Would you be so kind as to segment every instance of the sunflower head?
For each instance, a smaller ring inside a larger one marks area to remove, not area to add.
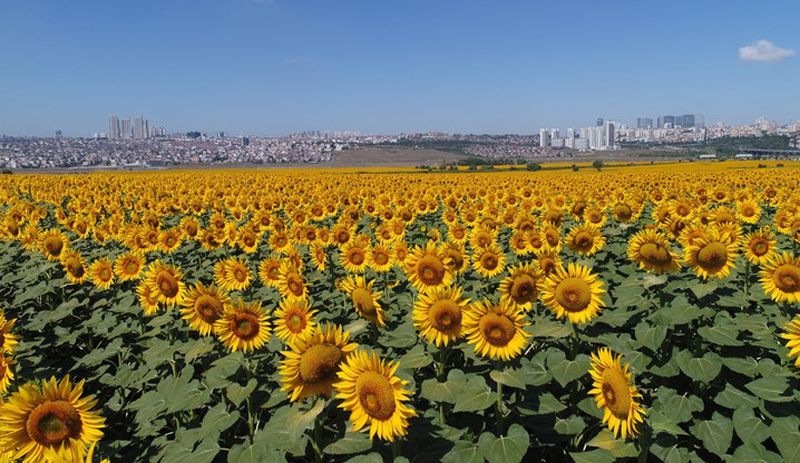
[[[498,275],[504,270],[505,264],[505,255],[502,248],[494,242],[489,247],[483,248],[476,248],[472,259],[474,270],[480,274],[483,278],[491,278]]]
[[[183,319],[189,323],[189,327],[197,331],[203,336],[210,334],[213,330],[214,324],[222,315],[224,311],[224,307],[231,302],[230,298],[227,293],[213,285],[208,286],[198,283],[189,290],[181,304],[182,307],[180,311]]]
[[[419,247],[415,248],[412,254],[408,257],[406,266],[409,279],[413,286],[422,291],[426,291],[439,286],[447,286],[452,282],[453,274],[448,270],[441,252],[436,248],[435,244],[428,242],[425,247]]]
[[[763,267],[760,273],[760,280],[765,292],[774,300],[780,302],[796,303],[800,302],[800,257],[797,257],[788,252],[784,252],[782,255],[777,255],[766,264]]]
[[[316,311],[310,309],[310,305],[307,299],[303,298],[286,298],[281,301],[278,309],[274,312],[275,326],[274,330],[277,337],[290,345],[297,338],[311,333],[314,329],[315,323],[313,318]]]
[[[541,271],[536,263],[529,263],[527,264],[520,264],[509,269],[509,275],[502,280],[498,289],[501,295],[501,299],[510,303],[524,310],[529,310],[534,302],[538,299],[538,287],[543,276]]]
[[[260,302],[254,302],[246,303],[240,298],[225,306],[222,316],[214,322],[214,332],[223,344],[232,351],[240,351],[249,352],[260,348],[269,341],[270,329],[269,322]]]
[[[597,407],[604,411],[603,421],[615,435],[624,437],[634,437],[638,434],[637,425],[644,422],[643,417],[645,411],[639,402],[641,395],[634,384],[628,365],[622,364],[620,355],[614,356],[608,348],[600,348],[597,352],[592,354],[590,374],[593,381],[593,388],[589,393],[594,396]]]
[[[373,290],[374,281],[367,281],[362,275],[351,276],[340,282],[339,288],[349,296],[357,313],[362,317],[380,327],[385,327],[385,315],[380,303],[381,293]]]
[[[463,298],[461,289],[456,287],[443,287],[434,289],[427,293],[420,293],[413,309],[412,316],[415,327],[426,341],[439,347],[445,346],[458,340],[462,335],[462,320],[469,301]]]
[[[638,263],[640,268],[658,274],[675,271],[679,269],[680,265],[675,255],[673,254],[669,240],[661,233],[652,229],[645,229],[632,236],[629,242],[628,249],[628,256],[630,260]]]
[[[545,305],[553,311],[557,318],[566,318],[572,323],[585,323],[595,318],[603,307],[602,295],[604,294],[603,284],[589,268],[580,264],[570,263],[566,269],[558,268],[544,280],[542,291],[542,299]]]
[[[523,329],[529,325],[522,310],[509,303],[501,301],[497,304],[485,300],[471,304],[464,317],[463,328],[469,344],[473,345],[477,354],[491,359],[510,360],[519,356],[526,346],[530,334]]]
[[[784,327],[784,332],[780,334],[780,337],[786,340],[786,346],[789,351],[788,356],[795,359],[795,366],[800,368],[800,317],[795,317],[794,319],[786,323]]]

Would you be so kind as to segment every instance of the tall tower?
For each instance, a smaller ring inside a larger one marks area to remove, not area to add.
[[[123,139],[129,139],[132,137],[132,133],[131,120],[129,119],[122,119],[120,122],[120,129],[121,135],[119,136]]]
[[[540,147],[548,147],[549,145],[549,138],[548,134],[547,129],[543,128],[541,128],[539,133],[540,137]]]
[[[120,121],[116,115],[108,115],[108,126],[107,137],[110,139],[120,139]]]
[[[604,145],[609,149],[614,149],[616,140],[615,133],[615,123],[611,121],[606,122],[605,141]]]

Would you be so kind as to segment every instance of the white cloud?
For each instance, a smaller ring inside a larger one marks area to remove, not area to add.
[[[749,45],[739,48],[739,58],[744,61],[767,62],[779,62],[786,58],[796,55],[796,51],[792,49],[787,49],[779,47],[767,40],[761,39]]]

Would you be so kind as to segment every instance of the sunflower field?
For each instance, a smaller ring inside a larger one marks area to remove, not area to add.
[[[385,171],[219,170],[2,176],[0,188],[0,462],[380,462],[659,461],[668,462],[799,462],[800,448],[800,165],[756,170],[754,163],[728,163],[702,165],[646,166],[579,172],[410,173]]]

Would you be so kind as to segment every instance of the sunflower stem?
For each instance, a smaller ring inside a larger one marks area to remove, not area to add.
[[[744,287],[745,293],[747,300],[747,302],[749,302],[750,294],[750,276],[751,264],[749,260],[747,260],[745,264],[745,278]]]
[[[399,440],[401,439],[397,439],[392,442],[391,446],[392,452],[392,461],[394,461],[399,457],[402,455],[402,442]]]
[[[503,418],[504,414],[503,397],[503,385],[499,382],[496,381],[497,398],[496,407],[496,435],[500,437],[503,433]],[[502,366],[500,362],[495,362],[494,369],[499,372],[502,370]]]
[[[645,463],[648,461],[650,444],[650,439],[651,433],[648,427],[648,429],[641,433],[639,437],[639,443],[640,451],[637,459],[638,463]]]

